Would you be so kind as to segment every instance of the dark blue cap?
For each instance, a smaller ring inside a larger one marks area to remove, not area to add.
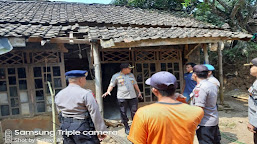
[[[120,66],[121,69],[126,68],[131,68],[131,69],[135,67],[133,66],[132,66],[128,63],[122,63]]]
[[[148,85],[150,85],[155,88],[159,90],[168,90],[170,85],[172,85],[176,86],[176,82],[177,80],[175,76],[169,72],[163,71],[159,72],[158,72],[153,75],[152,76],[152,77],[147,79],[145,83]]]
[[[73,70],[66,72],[65,75],[67,78],[73,78],[82,77],[86,77],[88,75],[88,71],[84,70]]]

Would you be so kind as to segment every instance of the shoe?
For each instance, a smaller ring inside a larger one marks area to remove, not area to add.
[[[125,128],[125,132],[128,136],[129,135],[130,129],[130,128],[127,122],[125,122],[126,123],[123,123]]]
[[[125,127],[125,132],[128,136],[129,135],[130,129],[129,127]]]

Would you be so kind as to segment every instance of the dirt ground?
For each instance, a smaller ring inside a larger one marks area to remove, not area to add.
[[[221,143],[224,144],[253,144],[253,137],[252,133],[248,131],[246,127],[248,120],[248,115],[247,110],[248,106],[247,101],[248,95],[247,91],[241,91],[237,89],[235,89],[235,90],[227,92],[225,92],[225,103],[224,110],[220,111],[219,112],[219,125],[221,133],[222,138]],[[126,139],[126,135],[122,126],[120,126],[115,128],[111,128],[112,130],[116,130],[118,131],[118,135],[115,139],[119,138],[119,143],[124,143],[130,144],[130,142]],[[116,141],[109,137],[105,140],[104,140],[103,144],[112,143],[117,143]],[[198,144],[197,138],[195,136],[194,144]]]
[[[247,91],[241,91],[237,89],[225,93],[225,104],[229,105],[231,108],[231,110],[227,110],[219,111],[219,116],[220,118],[219,125],[222,137],[222,144],[237,144],[235,143],[244,144],[253,144],[253,135],[252,133],[248,131],[247,126],[246,128],[248,121],[248,102],[247,104],[248,95]]]

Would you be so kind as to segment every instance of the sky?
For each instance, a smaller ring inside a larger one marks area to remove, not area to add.
[[[71,2],[75,2],[88,3],[99,3],[104,4],[108,4],[113,0],[49,0],[52,1],[60,1]]]

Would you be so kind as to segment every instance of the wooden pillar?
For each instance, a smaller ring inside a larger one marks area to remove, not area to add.
[[[95,43],[91,43],[91,47],[93,51],[94,64],[95,76],[95,83],[96,99],[97,100],[99,107],[99,109],[102,115],[103,115],[103,107],[102,90],[102,83],[101,68],[100,57],[99,44]]]
[[[219,89],[220,97],[220,104],[223,105],[224,105],[224,101],[223,86],[223,74],[222,59],[222,47],[223,45],[224,47],[223,42],[218,42],[218,46],[217,50],[218,54],[218,60],[219,74],[220,90]]]
[[[183,82],[184,84],[183,71],[183,66],[182,55],[182,51],[179,51],[179,58],[180,56],[179,61],[180,61],[179,64],[179,71],[180,69],[179,73],[180,77],[179,76],[180,86],[180,94],[182,92]]]
[[[209,60],[208,51],[207,44],[203,44],[204,58],[205,64],[209,64]]]

